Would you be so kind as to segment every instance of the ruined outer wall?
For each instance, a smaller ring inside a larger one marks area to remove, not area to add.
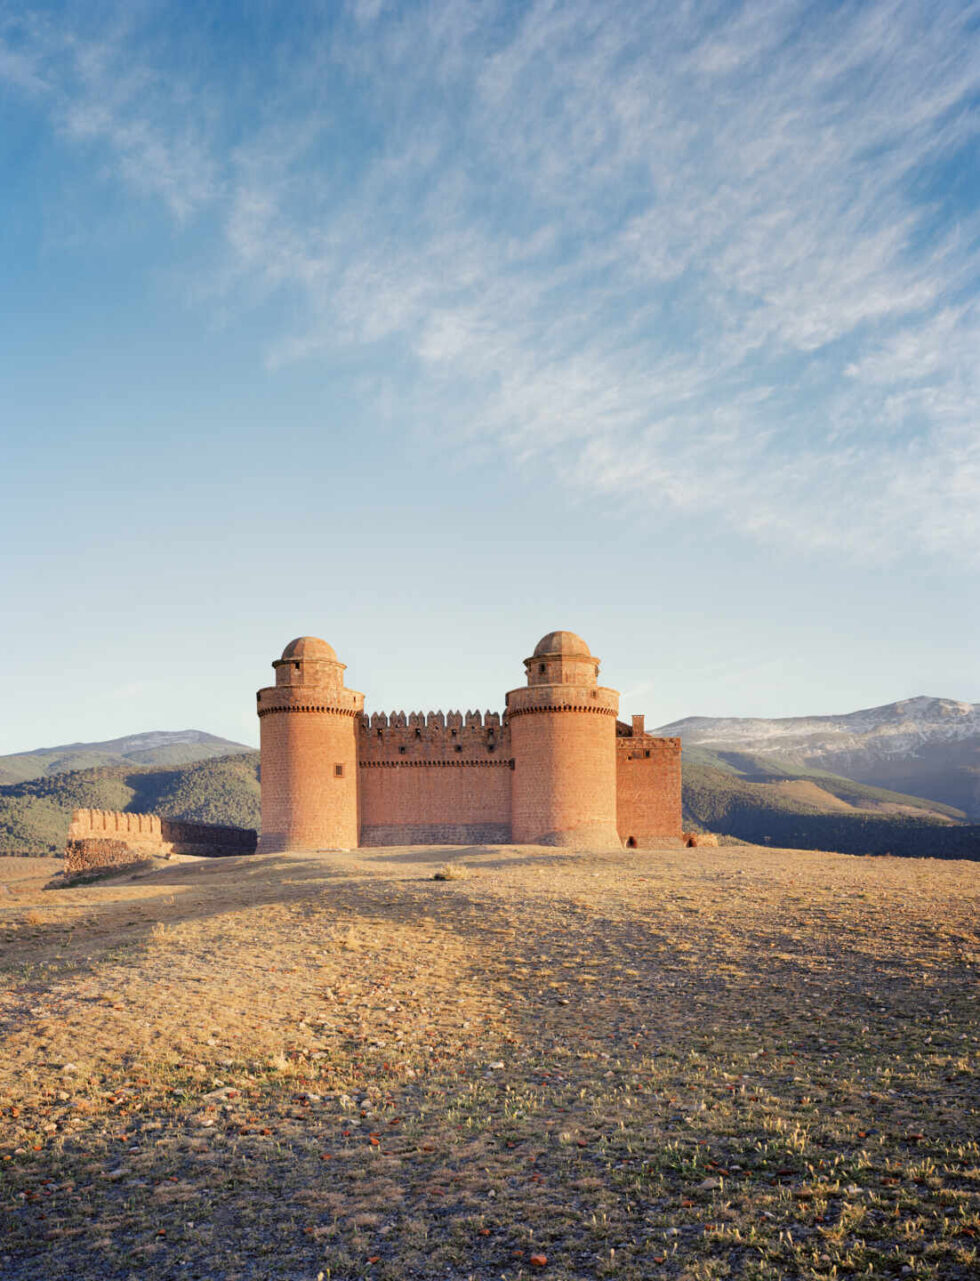
[[[255,853],[257,833],[253,830],[169,820],[156,815],[85,809],[78,809],[73,814],[65,850],[65,872],[71,875],[107,867],[132,865],[150,857],[168,857],[172,854],[190,854],[212,857],[234,856]]]
[[[681,744],[680,738],[660,738],[641,734],[636,736],[620,737],[616,740],[617,807],[617,825],[620,838],[625,842],[633,840],[638,848],[665,838],[680,839],[682,834]]]
[[[511,770],[509,733],[496,713],[398,713],[376,714],[361,719],[358,740],[361,845],[508,843],[511,833]]]

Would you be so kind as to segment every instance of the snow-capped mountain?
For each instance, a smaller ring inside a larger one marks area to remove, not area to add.
[[[685,744],[721,753],[741,753],[774,758],[954,805],[972,816],[980,816],[980,705],[955,700],[920,696],[879,707],[837,715],[770,719],[690,717],[662,727],[656,733],[680,736]]]

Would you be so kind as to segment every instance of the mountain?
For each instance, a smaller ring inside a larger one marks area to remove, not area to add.
[[[56,774],[0,787],[0,855],[58,854],[63,851],[72,810],[79,807],[159,814],[166,817],[251,828],[259,827],[258,752],[250,750],[172,768],[118,765]]]
[[[681,737],[685,749],[708,749],[719,763],[730,765],[747,780],[788,770],[824,771],[866,784],[929,799],[962,811],[971,818],[980,819],[980,705],[947,699],[920,697],[841,715],[770,719],[690,717],[661,727],[655,733]]]
[[[254,750],[248,746],[196,730],[178,731],[153,731],[102,742],[70,744],[33,750],[0,757],[0,785],[22,782],[27,780],[91,768],[124,764],[138,766],[177,766],[236,753],[247,753]]]
[[[704,748],[686,748],[683,758],[683,797],[685,826],[713,831],[752,843],[794,848],[831,850],[852,854],[891,854],[897,856],[980,859],[980,824],[969,824],[963,811],[933,801],[863,784],[826,772],[797,767],[779,758],[730,753],[713,753]]]

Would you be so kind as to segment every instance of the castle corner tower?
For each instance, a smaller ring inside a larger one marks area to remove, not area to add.
[[[317,637],[301,637],[289,643],[275,663],[276,685],[257,691],[261,754],[261,832],[257,849],[261,854],[289,850],[350,849],[358,845],[357,752],[357,727],[365,696],[344,686],[344,667],[331,646]]]
[[[512,841],[518,844],[540,844],[611,850],[622,846],[617,830],[616,724],[619,702],[618,691],[598,685],[599,661],[580,637],[569,631],[555,631],[544,636],[526,662],[527,686],[508,692],[506,716],[510,731],[514,770],[512,781]]]

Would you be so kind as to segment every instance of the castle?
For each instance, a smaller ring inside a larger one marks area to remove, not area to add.
[[[273,664],[277,682],[256,694],[261,736],[261,852],[350,848],[378,845],[524,843],[598,849],[641,846],[682,838],[680,740],[647,735],[640,715],[627,724],[618,720],[619,692],[598,684],[599,662],[582,639],[568,630],[548,633],[525,661],[527,684],[506,694],[505,712],[364,714],[364,695],[344,686],[344,668],[332,646],[314,636],[292,640]]]

